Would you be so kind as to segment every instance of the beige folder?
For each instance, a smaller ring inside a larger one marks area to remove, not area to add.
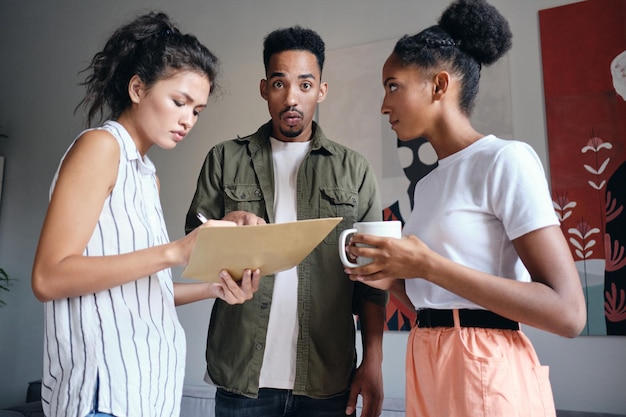
[[[219,273],[224,268],[237,280],[241,279],[244,270],[259,268],[262,276],[271,274],[289,269],[299,264],[336,226],[342,219],[342,217],[305,220],[276,224],[230,227],[201,227],[188,264],[182,273],[183,277],[212,282],[220,282]]]

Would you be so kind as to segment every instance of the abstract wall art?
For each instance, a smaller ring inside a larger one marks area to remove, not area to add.
[[[588,0],[581,2],[539,11],[540,34],[551,185],[554,207],[561,220],[561,227],[575,259],[586,299],[588,321],[582,335],[626,335],[626,0]]]

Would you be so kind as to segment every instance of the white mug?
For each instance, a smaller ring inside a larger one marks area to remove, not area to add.
[[[345,250],[346,244],[346,240],[349,235],[357,233],[374,235],[383,237],[402,238],[401,225],[401,221],[374,221],[372,222],[358,222],[353,224],[353,228],[344,230],[340,235],[338,241],[339,255],[343,265],[350,268],[354,268],[365,265],[372,262],[372,258],[362,257],[358,257],[356,263],[349,261]],[[359,246],[368,246],[370,245],[356,244]]]

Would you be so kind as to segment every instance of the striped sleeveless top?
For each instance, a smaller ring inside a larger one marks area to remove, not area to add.
[[[99,411],[122,417],[158,417],[179,415],[185,364],[185,336],[175,311],[171,270],[167,269],[156,274],[107,290],[78,297],[55,300],[45,303],[44,369],[42,391],[44,411],[47,416],[84,417],[91,410],[97,386]],[[85,256],[96,256],[121,254],[169,242],[158,193],[155,167],[146,155],[143,160],[128,132],[118,122],[108,121],[100,128],[110,132],[118,141],[121,151],[117,180],[112,192],[105,201],[99,220],[84,252]],[[58,170],[51,186],[52,193],[58,174]]]

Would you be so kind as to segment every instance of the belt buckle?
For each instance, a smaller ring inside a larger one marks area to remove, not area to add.
[[[432,321],[430,311],[429,309],[421,309],[423,310],[419,310],[417,317],[418,327],[428,327],[428,328],[432,327]]]

